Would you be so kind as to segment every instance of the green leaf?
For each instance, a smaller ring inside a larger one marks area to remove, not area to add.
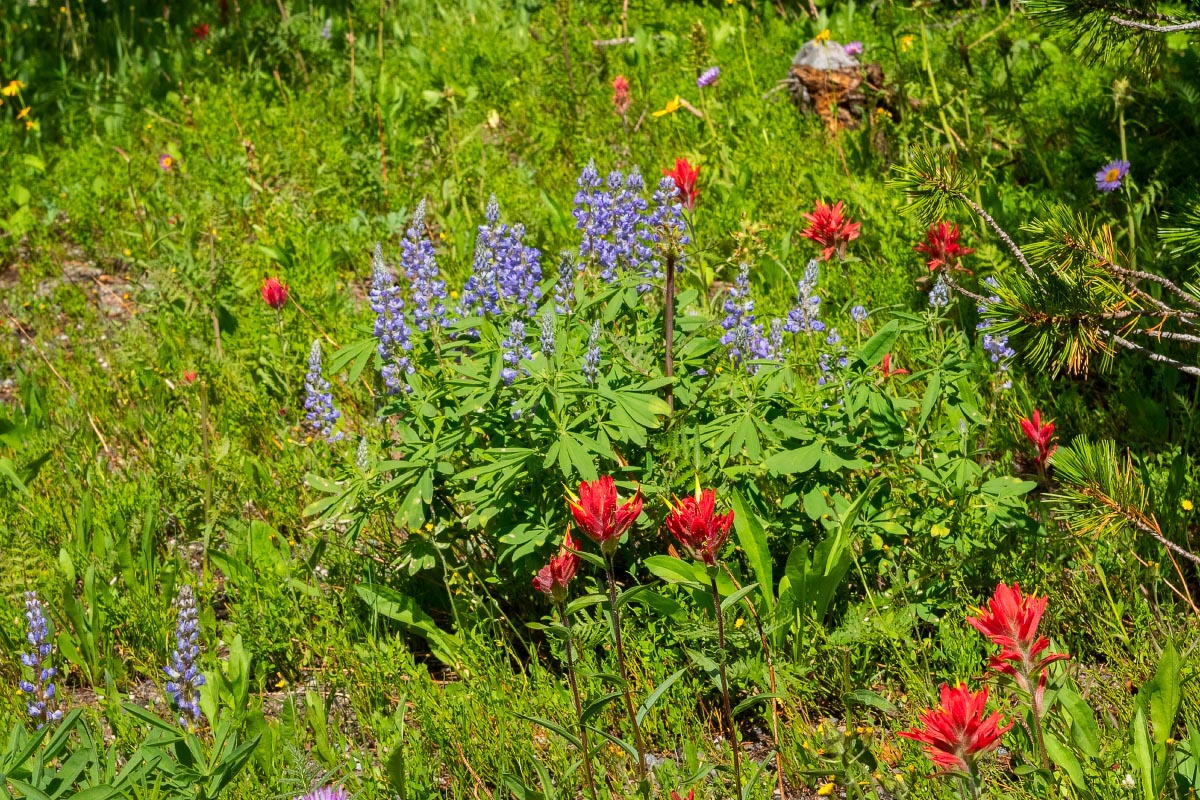
[[[661,682],[656,687],[641,705],[635,715],[636,722],[640,726],[648,713],[668,689],[686,672],[687,668],[685,667],[673,673]]]
[[[768,611],[772,608],[774,601],[774,585],[767,531],[753,509],[740,492],[735,491],[732,496],[734,511],[734,525],[738,543],[745,554],[753,571]]]
[[[582,749],[581,743],[578,737],[557,723],[553,721],[540,717],[530,716],[513,711],[513,715],[521,719],[528,721],[545,728],[559,735],[572,745],[578,749]]]
[[[449,666],[455,666],[457,662],[458,641],[456,637],[440,629],[431,617],[418,607],[414,600],[386,586],[371,584],[363,584],[356,587],[357,593],[374,611],[398,622],[412,632],[422,636],[430,645],[434,656]]]
[[[942,380],[942,374],[939,370],[934,372],[927,386],[922,398],[920,414],[918,424],[914,433],[919,434],[923,429],[930,415],[936,406],[940,395]]]
[[[1154,762],[1145,713],[1141,703],[1136,706],[1130,729],[1131,735],[1131,764],[1136,775],[1141,791],[1142,800],[1157,800],[1154,778]]]
[[[766,459],[765,464],[768,470],[777,475],[787,475],[804,473],[814,468],[820,460],[824,449],[824,444],[823,440],[817,440],[801,448],[776,453]]]
[[[1093,710],[1082,697],[1070,687],[1064,687],[1058,691],[1057,698],[1071,720],[1071,735],[1075,746],[1088,757],[1095,758],[1100,755],[1100,733],[1095,721]]]
[[[724,598],[721,600],[721,609],[723,613],[759,587],[757,583],[750,583]]]
[[[866,366],[871,367],[878,365],[886,354],[890,352],[900,333],[900,320],[892,319],[876,332],[863,348],[860,354],[860,358]]]
[[[1052,762],[1062,769],[1068,776],[1075,787],[1083,791],[1087,791],[1088,787],[1082,768],[1073,751],[1062,743],[1053,733],[1046,731],[1044,738],[1047,752]]]
[[[843,700],[846,705],[853,703],[878,709],[884,713],[890,715],[898,712],[897,707],[885,698],[873,691],[866,689],[855,689],[843,694]]]

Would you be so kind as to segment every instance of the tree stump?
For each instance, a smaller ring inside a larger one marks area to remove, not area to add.
[[[833,41],[819,42],[815,40],[806,43],[795,56],[785,82],[794,102],[802,112],[810,113],[815,110],[832,134],[843,128],[853,128],[860,124],[865,114],[877,107],[884,107],[894,116],[895,112],[888,105],[882,67],[878,64],[861,64],[855,56],[846,53],[842,45]]]

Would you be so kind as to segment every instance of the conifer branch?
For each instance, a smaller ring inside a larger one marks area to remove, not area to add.
[[[1194,30],[1200,30],[1200,20],[1196,20],[1184,23],[1169,25],[1154,25],[1121,18],[1120,16],[1112,15],[1109,20],[1119,25],[1140,30],[1162,33],[1170,33]]]

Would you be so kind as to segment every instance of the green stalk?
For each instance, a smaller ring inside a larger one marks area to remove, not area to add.
[[[619,676],[623,684],[622,693],[628,719],[633,729],[638,760],[638,774],[642,783],[646,782],[646,750],[633,703],[629,676],[625,663],[619,611],[617,607],[617,596],[615,572],[612,557],[607,555],[606,564],[610,609]]]
[[[1133,199],[1129,181],[1125,180],[1122,185],[1126,196],[1130,268],[1137,270],[1135,220]],[[1124,108],[1121,103],[1118,107],[1118,116],[1119,136],[1121,159],[1128,164]]]
[[[567,632],[565,643],[565,656],[568,680],[572,693],[583,756],[583,764],[589,797],[593,800],[597,800],[597,794],[594,776],[592,769],[591,758],[586,725],[584,721],[580,694],[574,667],[573,644],[573,634],[564,603],[558,601],[557,605],[561,622]]]
[[[719,648],[719,659],[718,663],[723,705],[723,712],[726,735],[731,745],[734,782],[736,800],[741,800],[742,794],[740,767],[740,754],[737,734],[733,722],[729,689],[726,668],[727,652],[723,613],[720,596],[717,584],[715,570],[710,570],[710,580],[717,624]]]

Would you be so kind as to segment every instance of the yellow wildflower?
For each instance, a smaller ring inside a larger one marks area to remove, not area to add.
[[[831,33],[829,29],[826,28],[821,31],[815,36],[814,41],[821,43],[824,43],[829,41],[831,37]]]
[[[1192,511],[1194,507],[1193,502],[1189,499],[1183,499],[1181,502],[1181,506],[1184,511],[1188,512]]]
[[[40,129],[40,123],[34,120],[26,120],[25,124],[26,130],[36,130]]]
[[[817,791],[817,796],[831,796],[835,788],[835,783],[831,782],[822,785]]]
[[[10,97],[17,95],[21,89],[25,88],[25,84],[17,79],[12,80],[0,90],[0,94]]]
[[[132,251],[128,248],[123,249],[123,254],[125,257],[129,257],[132,255]]]
[[[653,112],[654,117],[660,117],[674,113],[682,107],[682,99],[677,95],[665,105],[663,109]]]
[[[950,530],[949,527],[938,522],[937,524],[933,525],[930,532],[933,537],[938,538],[949,534]]]
[[[915,37],[912,35],[901,36],[900,43],[902,52],[906,52],[912,45],[914,41]]]
[[[30,112],[30,107],[26,106],[19,111],[17,115],[17,119],[23,119],[27,117]]]
[[[745,623],[745,619],[740,617],[736,620],[734,625],[735,629],[739,629],[743,627]]]

